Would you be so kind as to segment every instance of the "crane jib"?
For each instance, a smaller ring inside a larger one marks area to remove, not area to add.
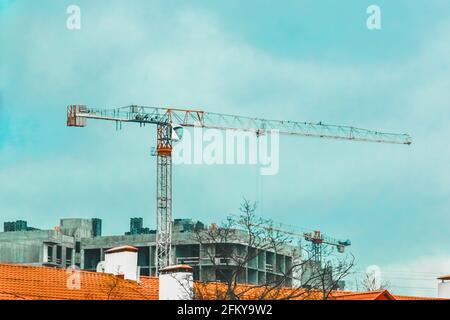
[[[328,125],[321,122],[315,123],[265,119],[215,113],[210,113],[198,110],[133,106],[111,109],[95,109],[80,105],[70,105],[67,112],[67,126],[86,126],[86,119],[92,119],[123,122],[131,122],[143,124],[168,125],[174,124],[186,127],[198,127],[225,130],[250,131],[259,134],[267,131],[276,130],[281,134],[330,139],[383,143],[402,144],[409,145],[413,142],[408,134],[387,133],[347,126],[333,125]]]

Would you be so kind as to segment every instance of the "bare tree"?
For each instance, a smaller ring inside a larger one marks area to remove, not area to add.
[[[358,286],[358,287],[361,286],[362,290],[365,291],[373,291],[386,290],[390,287],[390,283],[387,281],[383,281],[379,282],[376,278],[369,274],[365,273],[361,280],[357,280]]]
[[[333,298],[332,295],[334,291],[342,289],[344,279],[350,275],[355,264],[355,257],[350,253],[343,255],[332,252],[331,248],[325,248],[322,254],[322,259],[319,264],[312,267],[310,283],[312,281],[313,286],[321,292],[322,299],[327,300]]]
[[[192,235],[195,242],[199,243],[201,248],[200,257],[202,265],[207,265],[212,279],[202,279],[196,284],[195,299],[212,299],[237,300],[246,298],[259,299],[327,299],[332,291],[337,287],[337,283],[347,276],[353,265],[354,260],[328,260],[326,266],[314,265],[314,256],[304,248],[295,243],[296,239],[290,234],[276,227],[272,221],[260,218],[255,214],[256,204],[244,199],[241,205],[239,214],[230,216],[224,223],[194,230]],[[264,264],[263,268],[267,269],[266,277],[251,285],[243,285],[247,280],[247,271],[249,267],[259,269],[262,260]],[[267,252],[267,257],[275,257],[279,256],[290,257],[282,264],[265,260]]]

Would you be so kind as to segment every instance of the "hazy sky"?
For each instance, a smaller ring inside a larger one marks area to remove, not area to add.
[[[334,141],[282,136],[279,174],[260,178],[256,166],[175,165],[173,176],[174,218],[190,217],[208,222],[218,222],[237,210],[243,197],[259,201],[259,214],[277,221],[311,229],[319,229],[332,236],[350,239],[361,270],[372,264],[381,266],[394,292],[425,295],[434,295],[437,284],[433,278],[441,273],[450,273],[450,190],[449,186],[450,94],[450,1],[426,0],[371,1],[349,0],[344,2],[308,0],[287,1],[50,1],[0,0],[0,221],[26,219],[32,227],[47,228],[57,225],[60,217],[101,217],[106,235],[128,231],[130,217],[142,216],[146,225],[154,226],[155,213],[156,160],[149,155],[155,140],[154,127],[127,126],[117,132],[113,124],[91,121],[85,129],[65,127],[66,105],[77,103],[106,108],[134,104],[199,108],[208,111],[281,119],[351,125],[389,132],[409,133],[415,142],[410,146]],[[382,15],[382,30],[368,30],[366,8],[372,4],[380,5]],[[66,9],[71,3],[81,7],[81,30],[68,30]]]

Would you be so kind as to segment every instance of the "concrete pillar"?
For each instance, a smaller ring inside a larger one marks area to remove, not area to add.
[[[52,245],[52,263],[56,263],[56,257],[57,245]]]
[[[61,265],[65,268],[67,267],[66,260],[66,246],[62,246],[61,244]]]

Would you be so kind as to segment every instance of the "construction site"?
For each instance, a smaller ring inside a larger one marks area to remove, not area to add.
[[[144,276],[159,276],[162,270],[183,265],[192,268],[193,279],[202,283],[235,281],[246,285],[269,286],[275,283],[279,286],[290,288],[329,286],[334,290],[343,290],[345,286],[344,273],[342,277],[333,275],[334,265],[322,265],[323,249],[332,247],[341,255],[350,244],[350,240],[333,239],[317,230],[307,232],[278,223],[274,226],[271,221],[262,221],[263,230],[270,230],[268,235],[253,235],[254,230],[232,227],[233,238],[210,238],[204,242],[193,236],[211,232],[217,235],[229,230],[214,223],[210,225],[191,219],[182,219],[172,216],[172,155],[174,147],[183,137],[183,130],[202,129],[229,130],[253,135],[257,139],[275,132],[284,135],[365,142],[408,145],[412,142],[409,135],[385,133],[351,127],[302,122],[271,120],[205,112],[199,110],[145,107],[136,105],[114,109],[96,109],[81,105],[69,105],[67,109],[67,127],[85,127],[88,121],[99,120],[115,123],[116,129],[122,129],[123,124],[156,125],[156,146],[152,153],[157,159],[157,193],[155,198],[156,210],[148,208],[149,216],[155,219],[155,230],[143,226],[143,218],[131,218],[129,231],[122,235],[112,235],[102,236],[102,220],[97,218],[87,219],[61,219],[60,224],[52,229],[40,230],[28,226],[27,221],[4,222],[4,232],[0,234],[0,261],[63,268],[77,267],[91,272],[104,272],[106,254],[115,248],[136,248],[138,274]],[[251,238],[266,238],[275,233],[282,236],[285,241],[272,248],[251,242]],[[320,283],[312,280],[315,276],[320,269]],[[155,218],[151,212],[156,212]],[[245,140],[240,143],[245,145]]]
[[[80,0],[71,4],[44,0],[0,0],[1,33],[0,68],[0,291],[0,299],[163,300],[395,300],[450,299],[448,216],[449,207],[448,168],[450,154],[444,146],[450,134],[447,117],[448,108],[450,4],[432,0],[419,10],[405,0],[372,3],[320,1],[172,1]],[[188,301],[181,315],[188,314]]]
[[[105,252],[117,246],[132,246],[137,248],[137,260],[140,276],[157,276],[156,251],[156,231],[142,226],[143,218],[130,218],[130,230],[123,235],[114,235],[102,236],[101,220],[97,218],[89,219],[72,219],[61,219],[59,225],[49,230],[41,230],[26,228],[26,221],[19,221],[16,228],[11,230],[10,226],[16,222],[4,222],[4,232],[0,232],[0,262],[16,263],[63,268],[68,268],[74,265],[83,270],[97,272],[99,265],[105,259]],[[202,222],[189,219],[174,219],[171,255],[172,265],[190,265],[193,269],[193,278],[202,282],[226,281],[228,268],[233,269],[233,263],[223,251],[250,251],[250,259],[245,264],[243,272],[239,274],[238,282],[243,284],[260,285],[271,283],[278,277],[285,277],[284,285],[288,287],[299,287],[309,271],[296,270],[292,267],[302,259],[299,240],[303,237],[305,246],[309,243],[314,244],[315,250],[314,256],[316,265],[320,264],[320,246],[324,245],[335,246],[337,251],[342,253],[350,244],[350,240],[335,240],[316,233],[297,233],[285,230],[295,241],[286,242],[278,252],[268,249],[250,247],[241,241],[222,243],[199,243],[194,236],[194,232],[199,232],[216,226],[205,226]],[[241,240],[245,239],[245,233],[238,237]],[[344,281],[339,284],[344,289]],[[226,249],[220,249],[225,245]]]
[[[113,109],[101,109],[89,107],[82,105],[68,105],[67,110],[67,127],[85,127],[88,121],[105,121],[115,123],[116,128],[122,128],[123,124],[137,124],[142,127],[146,125],[156,126],[156,135],[157,139],[154,154],[157,158],[157,190],[156,199],[155,264],[154,274],[158,275],[158,270],[176,263],[172,250],[173,225],[172,208],[172,153],[175,144],[182,139],[183,131],[192,128],[227,130],[242,132],[249,132],[258,137],[268,134],[274,131],[278,134],[285,135],[364,142],[410,145],[412,141],[410,135],[402,134],[386,133],[347,126],[327,125],[322,123],[298,122],[287,120],[273,120],[206,112],[202,110],[169,108],[148,107],[135,105]],[[314,259],[319,262],[321,258],[320,249],[324,241],[319,231],[313,235],[306,238],[313,244]],[[258,276],[246,276],[246,281],[251,278],[253,282],[259,283]],[[341,251],[345,247],[344,243],[336,244]]]
[[[156,231],[143,227],[142,218],[131,218],[130,231],[122,236],[101,236],[101,219],[62,219],[59,225],[52,230],[40,231],[27,227],[26,221],[5,222],[4,233],[0,234],[0,261],[39,264],[61,267],[77,266],[84,270],[95,271],[101,269],[101,263],[105,258],[104,253],[116,246],[135,246],[138,251],[138,263],[140,275],[158,276],[160,271],[173,265],[190,265],[193,269],[194,279],[201,281],[225,281],[232,278],[238,262],[226,256],[224,252],[232,252],[239,256],[252,257],[244,263],[244,269],[235,275],[239,283],[258,285],[272,283],[283,278],[283,286],[294,287],[305,285],[304,274],[308,274],[306,265],[298,268],[292,267],[301,265],[297,262],[308,258],[303,256],[301,239],[310,245],[310,267],[322,268],[322,247],[333,246],[342,254],[351,240],[335,240],[317,231],[300,233],[281,226],[269,230],[291,237],[278,248],[263,248],[249,242],[248,233],[253,231],[237,230],[237,237],[231,240],[210,241],[201,244],[192,237],[194,230],[206,233],[210,230],[220,233],[221,226],[205,226],[202,222],[172,217],[172,154],[174,144],[182,139],[184,130],[191,128],[217,129],[251,133],[258,137],[274,132],[302,137],[410,145],[412,139],[406,134],[384,133],[351,127],[288,121],[280,121],[204,112],[199,110],[143,107],[134,105],[116,109],[97,109],[79,105],[69,105],[67,109],[67,127],[85,127],[88,121],[97,120],[114,122],[117,128],[122,128],[122,123],[134,123],[140,126],[155,125],[157,138],[154,154],[157,158],[156,224]]]

